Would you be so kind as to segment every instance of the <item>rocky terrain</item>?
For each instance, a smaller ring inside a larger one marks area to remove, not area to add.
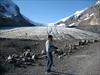
[[[87,45],[83,45],[83,47],[79,47],[79,49],[73,49],[76,51],[68,55],[62,56],[61,58],[57,57],[54,53],[54,64],[52,68],[52,70],[53,70],[51,74],[47,74],[50,75],[100,75],[100,66],[99,68],[100,62],[100,49],[99,51],[100,47],[100,42],[98,41],[99,42],[89,43]],[[11,54],[15,53],[20,54],[23,52],[23,47],[26,46],[30,46],[33,52],[38,50],[38,53],[42,53],[41,52],[44,46],[42,46],[45,42],[41,41],[23,40],[19,40],[18,42],[18,39],[13,40],[11,39],[0,39],[1,40],[0,43],[1,43],[0,46],[0,51],[1,55],[6,57]],[[32,64],[34,65],[28,65],[25,67],[16,67],[11,64],[9,64],[9,67],[7,63],[5,64],[7,69],[8,69],[8,72],[7,72],[2,75],[23,75],[21,74],[25,75],[48,75],[46,74],[45,74],[46,66],[46,59],[39,59],[40,60],[36,61],[37,62]],[[63,48],[65,43],[71,44],[71,43],[59,41],[55,40],[55,44],[60,48],[60,46],[62,47],[63,45]],[[9,44],[12,43],[16,45],[14,46],[11,45],[13,44]],[[35,45],[33,44],[38,43],[40,44]],[[68,49],[65,49],[65,53],[67,50]],[[74,44],[76,43],[75,41]]]

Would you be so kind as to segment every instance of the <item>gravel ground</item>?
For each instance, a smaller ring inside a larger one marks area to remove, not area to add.
[[[60,59],[54,56],[54,64],[52,68],[53,72],[50,74],[47,75],[100,75],[100,65],[99,67],[100,63],[100,42],[97,43],[91,44],[86,46],[82,49],[76,53],[71,55],[72,56],[66,56]],[[45,59],[43,60],[38,61],[39,63],[34,65],[35,66],[29,66],[26,68],[17,68],[12,71],[8,73],[3,74],[6,75],[46,75],[45,73],[46,65],[46,61]],[[43,65],[38,64],[41,63]]]

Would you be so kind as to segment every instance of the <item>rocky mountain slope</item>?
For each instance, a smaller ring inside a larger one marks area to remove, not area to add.
[[[11,0],[0,0],[0,27],[19,27],[28,26],[32,26],[43,25],[38,23],[33,22],[20,13],[20,8]]]
[[[66,17],[60,20],[56,23],[54,24],[60,26],[65,26],[63,25],[68,26],[78,26],[82,25],[80,26],[89,25],[100,25],[100,1],[98,0],[97,1],[95,4],[93,4],[86,8],[82,10],[78,11],[77,11],[72,15],[68,17]]]

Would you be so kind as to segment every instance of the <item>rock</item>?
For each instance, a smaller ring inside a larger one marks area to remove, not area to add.
[[[79,40],[79,45],[87,45],[89,41],[87,40],[81,40],[80,42]]]
[[[89,43],[94,43],[96,41],[94,40],[89,40]]]
[[[11,55],[9,55],[6,60],[7,62],[11,62],[12,58]]]
[[[54,54],[61,55],[64,53],[62,50],[58,49],[54,52],[56,53]]]
[[[46,50],[42,50],[41,53],[43,55],[47,54],[46,53]]]
[[[9,55],[7,59],[7,60],[11,60],[13,58]]]

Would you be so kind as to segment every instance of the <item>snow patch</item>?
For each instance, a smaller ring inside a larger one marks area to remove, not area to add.
[[[91,18],[94,14],[94,13],[91,14],[87,16],[88,17],[83,20],[87,20]]]
[[[76,24],[74,23],[73,23],[67,26],[72,26]]]
[[[60,27],[66,27],[66,25],[64,24],[60,24],[56,26]]]
[[[83,20],[88,20],[90,18],[88,17]]]
[[[74,13],[75,17],[79,17],[77,16],[81,15],[81,13],[83,13],[87,8],[84,9],[79,11],[77,11]]]
[[[93,13],[89,16],[93,16],[95,14]]]
[[[49,23],[48,26],[54,26],[54,23]]]
[[[98,0],[96,3],[96,4],[100,4],[100,0]]]
[[[58,21],[63,21],[63,22],[70,18],[72,16],[67,16],[69,17],[66,17]]]

